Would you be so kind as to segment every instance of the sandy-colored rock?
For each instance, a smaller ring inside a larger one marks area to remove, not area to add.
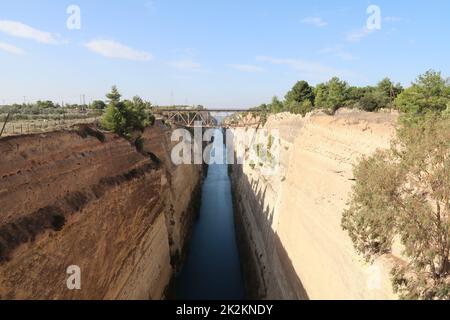
[[[342,213],[349,199],[353,182],[352,167],[361,156],[370,154],[379,148],[388,148],[394,134],[397,115],[393,113],[371,113],[343,110],[332,116],[319,113],[310,114],[305,117],[283,114],[270,117],[264,128],[279,130],[281,143],[280,172],[273,176],[263,176],[258,166],[254,168],[247,165],[232,167],[232,176],[240,235],[245,251],[250,254],[246,263],[249,269],[246,273],[253,285],[253,296],[268,298],[321,299],[395,299],[389,277],[392,257],[381,257],[372,265],[367,264],[356,254],[350,239],[341,226]]]
[[[199,189],[202,177],[200,166],[172,166],[168,154],[171,148],[170,131],[159,123],[144,132],[144,150],[147,154],[138,152],[127,140],[106,133],[104,141],[97,136],[82,131],[71,131],[7,138],[0,141],[0,298],[15,299],[162,299],[173,273],[173,268],[184,247],[194,216],[195,191]],[[81,268],[81,290],[68,290],[66,268],[74,264]]]

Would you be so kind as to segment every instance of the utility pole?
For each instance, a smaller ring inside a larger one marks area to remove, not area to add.
[[[80,103],[81,111],[84,111],[85,109],[85,96],[86,95],[82,94],[80,96]]]

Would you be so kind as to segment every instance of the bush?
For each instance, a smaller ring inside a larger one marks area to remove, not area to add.
[[[450,118],[430,115],[426,117],[410,117],[403,121],[398,133],[398,137],[389,151],[379,151],[374,155],[364,159],[356,166],[354,171],[356,182],[348,209],[343,213],[342,224],[343,228],[348,231],[357,251],[370,260],[378,255],[391,252],[394,237],[399,236],[404,247],[404,254],[410,260],[404,265],[400,265],[393,270],[393,287],[403,298],[414,299],[450,299],[450,263],[449,259],[450,245]]]

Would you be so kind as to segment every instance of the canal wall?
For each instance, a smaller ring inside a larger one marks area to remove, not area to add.
[[[341,227],[341,217],[348,201],[353,183],[352,166],[361,156],[371,154],[378,148],[387,148],[395,133],[396,113],[368,113],[343,109],[333,116],[317,112],[304,117],[287,114],[271,116],[265,125],[266,129],[278,129],[280,136],[280,169],[276,175],[264,175],[259,165],[230,165],[237,228],[244,273],[247,285],[247,295],[252,298],[279,299],[394,299],[389,273],[392,265],[393,256],[382,256],[372,264],[366,263],[355,251],[348,235]]]
[[[0,299],[163,299],[175,268],[179,265],[196,213],[202,178],[202,167],[194,165],[173,166],[170,160],[171,143],[170,138],[171,130],[158,122],[153,127],[146,129],[143,135],[143,150],[139,151],[125,139],[87,127],[65,131],[0,139]],[[81,290],[69,290],[66,283],[70,276],[67,272],[68,266],[79,266],[81,273]]]

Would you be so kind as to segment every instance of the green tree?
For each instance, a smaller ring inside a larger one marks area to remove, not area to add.
[[[373,87],[362,87],[352,86],[348,88],[347,97],[346,101],[345,106],[351,108],[357,107],[358,108],[360,107],[359,103],[361,99],[365,96],[367,92],[373,91]]]
[[[445,110],[450,102],[450,92],[448,79],[443,78],[440,72],[429,70],[424,74],[419,76],[413,84],[399,95],[395,101],[395,103],[399,110],[406,113],[423,114],[430,111],[435,112],[441,112]]]
[[[398,136],[389,151],[379,151],[374,155],[364,159],[355,167],[354,174],[356,181],[349,207],[343,214],[342,223],[343,228],[348,231],[357,251],[370,260],[378,255],[391,252],[394,239],[398,236],[401,240],[408,261],[395,267],[392,272],[394,289],[405,299],[450,299],[450,144],[450,118],[433,115],[403,123],[398,132]]]
[[[333,113],[338,109],[345,106],[347,102],[349,89],[348,85],[345,81],[341,81],[338,77],[333,77],[331,80],[324,84],[320,84],[316,86],[315,90],[316,104],[317,107],[325,109]]]
[[[40,109],[51,109],[55,108],[55,106],[53,102],[48,100],[46,101],[38,101],[36,102],[36,106]]]
[[[390,106],[389,97],[387,96],[381,91],[376,88],[372,88],[367,90],[366,90],[365,94],[361,97],[357,103],[358,108],[359,108],[365,111],[372,112],[377,110],[381,108],[389,107]]]
[[[111,90],[111,92],[106,95],[107,98],[109,103],[116,103],[120,102],[121,98],[121,94],[119,92],[117,88],[118,87],[114,85]]]
[[[393,104],[395,100],[398,96],[404,90],[400,83],[395,84],[388,78],[386,77],[378,83],[376,88],[377,92],[380,97],[384,97],[382,102],[383,106],[379,106],[381,107],[394,106],[391,104]]]
[[[301,103],[306,100],[310,100],[311,104],[314,102],[314,88],[309,85],[308,82],[301,80],[303,81],[298,81],[290,91],[286,94],[285,99],[285,103],[288,105],[293,102],[296,102]]]
[[[284,106],[282,102],[277,98],[279,97],[274,96],[272,99],[272,101],[270,107],[270,111],[273,113],[279,113],[284,111]]]
[[[106,105],[104,101],[100,100],[96,100],[91,103],[91,108],[93,109],[100,110],[104,110],[106,107]]]
[[[305,115],[313,110],[313,105],[311,101],[307,99],[301,102],[295,101],[291,101],[287,106],[288,111],[294,114],[301,114],[302,116],[306,116]]]
[[[315,104],[314,104],[316,108],[325,108],[327,101],[327,93],[328,89],[326,84],[322,83],[316,86],[314,90],[315,98]]]
[[[104,128],[125,137],[129,137],[133,130],[143,130],[146,125],[152,124],[152,115],[145,111],[147,105],[140,97],[134,97],[132,101],[127,100],[125,101],[120,101],[121,96],[115,85],[112,89],[111,93],[107,94],[107,98],[109,99],[109,104],[102,118],[101,123]]]
[[[341,81],[339,78],[335,77],[328,82],[328,88],[327,105],[326,107],[334,112],[341,107],[345,105],[345,102],[347,98],[348,85],[345,81]]]
[[[142,130],[148,125],[152,125],[154,121],[154,117],[152,115],[150,111],[151,103],[145,101],[138,96],[134,96],[131,101],[126,101],[127,107],[132,114],[132,118],[134,122],[132,124],[134,128],[138,128]]]
[[[121,101],[116,103],[110,103],[107,108],[101,120],[102,125],[105,129],[116,133],[122,136],[128,136],[130,132],[127,121],[127,114],[125,105]]]

